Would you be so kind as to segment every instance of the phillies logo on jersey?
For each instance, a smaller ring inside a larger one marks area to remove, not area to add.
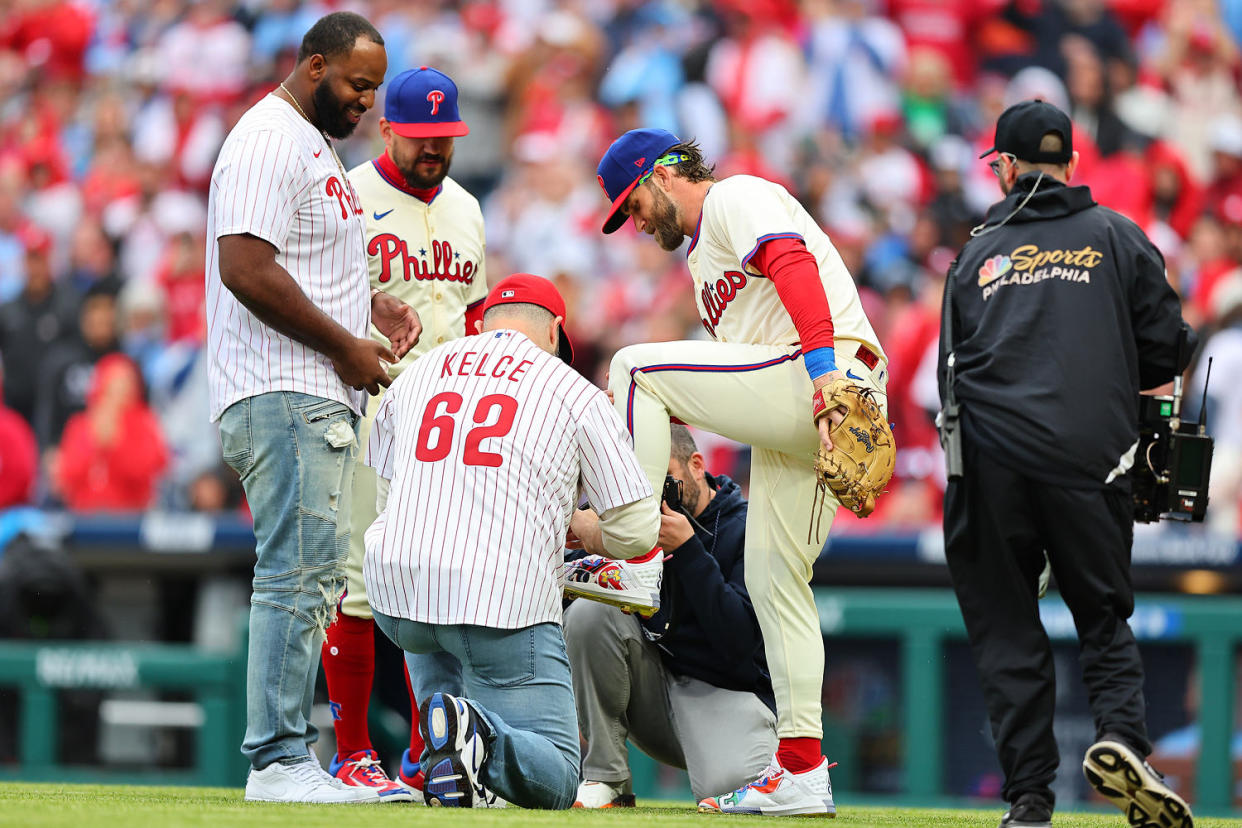
[[[386,283],[399,276],[406,281],[413,279],[421,281],[440,280],[471,284],[479,267],[476,262],[469,260],[462,261],[460,253],[455,251],[448,241],[431,240],[429,252],[426,248],[419,249],[417,256],[411,255],[406,241],[391,233],[385,233],[373,237],[367,244],[367,255],[378,257],[381,265],[379,283]]]
[[[337,198],[343,220],[347,220],[351,215],[361,215],[363,210],[352,185],[342,185],[342,181],[334,175],[329,177],[325,185],[326,194]]]
[[[736,271],[728,271],[713,284],[705,281],[700,296],[703,308],[708,315],[702,319],[703,326],[714,339],[716,335],[716,328],[727,306],[747,283],[747,277],[744,273]]]
[[[443,102],[445,95],[443,91],[434,88],[433,90],[429,91],[426,98],[432,105],[430,114],[434,116],[438,114],[439,105]]]

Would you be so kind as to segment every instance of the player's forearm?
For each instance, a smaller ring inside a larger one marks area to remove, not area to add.
[[[390,491],[391,481],[377,474],[376,479],[376,515],[381,514],[385,511]]]
[[[272,329],[321,353],[331,356],[339,352],[353,337],[347,330],[312,303],[289,273],[273,260],[255,261],[226,253],[226,237],[220,240],[220,265],[221,281],[251,313]]]
[[[620,559],[629,559],[649,553],[657,544],[660,525],[659,503],[653,494],[641,500],[606,511],[600,515],[599,525],[603,548],[609,557]]]

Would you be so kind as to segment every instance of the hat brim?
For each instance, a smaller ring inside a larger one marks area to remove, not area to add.
[[[630,185],[623,190],[617,198],[613,200],[609,213],[602,227],[602,232],[607,235],[616,231],[625,223],[627,216],[621,212],[621,207],[648,170],[644,170],[638,174]]]
[[[389,124],[396,134],[403,137],[410,138],[461,137],[469,134],[469,128],[463,121],[436,123],[397,123],[390,120]]]
[[[559,333],[558,356],[567,364],[572,364],[574,353],[571,341],[567,335],[563,325],[558,325]]]

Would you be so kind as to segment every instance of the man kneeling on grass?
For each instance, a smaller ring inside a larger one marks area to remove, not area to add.
[[[367,460],[380,477],[379,495],[387,501],[366,534],[365,583],[377,626],[405,651],[415,698],[422,699],[420,725],[426,746],[422,761],[428,804],[469,807],[488,790],[523,808],[570,808],[579,779],[579,736],[561,622],[563,549],[572,519],[582,520],[575,506],[580,490],[598,507],[610,554],[628,558],[651,555],[659,530],[658,502],[630,447],[626,429],[603,392],[571,368],[572,348],[562,328],[565,303],[550,281],[527,274],[514,274],[498,282],[484,304],[483,333],[436,347],[397,378],[384,397],[369,438]]]
[[[739,787],[761,775],[776,748],[774,701],[759,626],[744,583],[744,535],[747,506],[736,483],[724,476],[710,475],[687,427],[675,424],[671,428],[672,453],[668,472],[680,490],[681,511],[663,506],[659,543],[671,556],[665,563],[658,613],[647,619],[594,601],[576,600],[565,613],[565,631],[580,725],[587,747],[575,807],[594,808],[633,806],[626,738],[658,761],[687,770],[695,801]]]

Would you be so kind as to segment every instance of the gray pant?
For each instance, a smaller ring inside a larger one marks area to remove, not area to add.
[[[580,728],[588,746],[583,761],[583,779],[628,787],[630,779],[626,747],[627,738],[656,761],[687,770],[695,800],[728,792],[756,779],[771,760],[777,745],[774,713],[751,692],[724,690],[697,679],[675,676],[664,667],[656,645],[646,640],[636,619],[608,605],[579,598],[565,611],[564,626]]]

